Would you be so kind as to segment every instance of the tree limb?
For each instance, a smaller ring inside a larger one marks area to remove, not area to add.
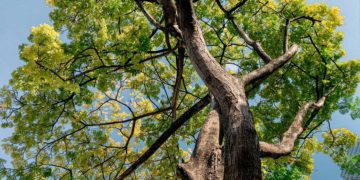
[[[171,137],[177,129],[178,129],[185,123],[194,115],[200,111],[209,104],[211,99],[210,96],[211,95],[207,95],[195,104],[178,118],[177,120],[173,122],[169,128],[165,131],[163,133],[149,148],[145,153],[141,155],[138,159],[125,170],[120,176],[116,177],[117,180],[121,180],[125,178],[133,172],[143,163],[151,157],[161,146],[163,144]]]
[[[187,51],[188,56],[196,71],[209,89],[210,93],[216,95],[224,94],[228,94],[232,96],[214,96],[219,103],[224,108],[229,105],[229,99],[233,98],[234,99],[238,98],[241,96],[240,92],[233,90],[238,89],[238,82],[235,78],[228,74],[225,70],[215,59],[211,54],[208,49],[198,22],[195,11],[192,1],[188,0],[177,0],[176,2],[178,13],[178,23],[181,30],[183,39],[186,45]]]
[[[100,123],[88,124],[84,124],[89,127],[96,126],[103,126],[115,124],[131,122],[136,122],[136,120],[146,117],[162,113],[170,110],[172,108],[168,107],[167,108],[159,109],[159,110],[147,113],[137,116],[135,116],[132,118],[124,120],[114,121]]]
[[[316,103],[309,103],[309,102],[303,105],[297,113],[295,117],[293,122],[288,129],[283,135],[283,137],[280,143],[278,144],[271,144],[264,142],[260,142],[260,148],[261,156],[264,157],[269,157],[278,158],[282,156],[285,156],[290,154],[294,147],[294,143],[304,130],[302,126],[305,117],[309,109],[320,109],[323,107],[326,100],[327,96],[323,96],[323,97],[319,99]]]
[[[172,108],[172,115],[174,120],[176,120],[177,101],[177,100],[179,93],[182,78],[184,62],[185,54],[185,48],[183,47],[179,47],[178,50],[178,55],[176,59],[177,72],[176,77],[175,83],[173,91]]]
[[[238,2],[235,6],[228,11],[229,14],[231,14],[235,11],[240,7],[244,5],[247,1],[248,0],[243,0],[239,2]]]
[[[221,111],[219,106],[213,99],[213,106],[209,113],[205,122],[201,128],[198,138],[196,142],[195,148],[192,154],[190,161],[178,165],[178,169],[180,176],[184,179],[194,179],[198,180],[207,179],[222,179],[224,171],[223,160],[221,150],[221,127],[220,123]]]
[[[220,8],[225,14],[226,16],[230,21],[238,33],[243,39],[246,43],[247,44],[251,46],[256,52],[264,61],[266,63],[270,62],[272,59],[264,50],[259,42],[255,41],[248,36],[235,21],[235,20],[231,13],[233,8],[230,10],[226,10],[222,5],[220,1],[221,0],[216,0],[216,2]],[[247,0],[245,0],[241,2],[245,2],[244,3],[240,5],[244,5],[246,1]],[[234,7],[238,8],[241,6],[237,7],[236,6]]]
[[[265,78],[281,67],[287,62],[295,55],[298,50],[298,45],[293,45],[288,51],[288,29],[290,25],[290,20],[285,21],[287,22],[286,27],[284,41],[284,54],[283,54],[279,57],[275,59],[272,59],[264,50],[259,42],[255,41],[248,36],[235,21],[235,20],[231,13],[233,8],[229,11],[224,8],[221,3],[220,0],[216,0],[216,2],[220,8],[225,14],[226,16],[230,21],[239,35],[243,38],[246,43],[252,47],[255,51],[267,65],[259,69],[255,70],[243,77],[244,83],[244,84],[248,84],[263,78]],[[241,4],[242,6],[246,2],[245,0]],[[274,61],[278,61],[279,62],[274,62]]]
[[[139,0],[135,0],[135,1],[137,5],[140,9],[151,24],[153,25],[157,28],[163,31],[165,31],[165,27],[164,27],[153,18],[146,10],[143,6],[141,1]]]
[[[290,24],[290,20],[288,19],[286,19],[286,23],[284,33],[284,42],[283,49],[283,53],[286,53],[288,50],[289,32]]]
[[[286,64],[297,52],[299,48],[297,45],[292,45],[289,50],[285,53],[279,57],[275,59],[270,61],[269,63],[264,66],[249,73],[242,77],[244,84],[248,84],[260,79],[265,78],[267,77]]]

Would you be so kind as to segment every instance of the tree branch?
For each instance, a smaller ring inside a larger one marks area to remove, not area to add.
[[[288,50],[289,32],[290,24],[290,20],[288,19],[286,19],[286,23],[284,33],[284,42],[283,53],[286,53]]]
[[[290,25],[290,20],[287,20],[286,25],[284,44],[284,54],[279,57],[275,59],[272,59],[265,51],[262,47],[260,43],[251,39],[241,28],[235,21],[235,20],[231,13],[232,13],[232,9],[229,11],[224,8],[221,4],[220,0],[216,0],[216,2],[220,8],[225,14],[226,16],[230,21],[238,33],[244,40],[248,45],[250,45],[261,58],[264,62],[268,64],[269,65],[266,65],[262,68],[256,70],[246,75],[243,79],[245,84],[248,84],[254,81],[258,80],[262,78],[265,78],[281,67],[287,62],[295,55],[298,50],[298,45],[293,45],[288,51],[288,29]],[[242,6],[246,1],[244,0]],[[274,61],[280,61],[278,62],[272,62]]]
[[[204,82],[208,88],[211,94],[228,94],[232,96],[215,96],[216,99],[222,107],[227,107],[229,104],[229,99],[233,98],[234,99],[241,97],[240,91],[234,93],[234,89],[238,89],[238,82],[235,78],[228,74],[225,70],[215,59],[211,54],[208,49],[198,22],[195,11],[192,1],[188,0],[177,0],[176,2],[178,13],[178,23],[181,30],[183,39],[186,45],[187,51],[189,58],[193,65],[196,71]]]
[[[235,21],[235,20],[231,13],[230,14],[231,10],[229,10],[229,11],[224,8],[221,3],[220,0],[216,0],[216,2],[220,8],[225,14],[226,16],[230,21],[238,33],[243,39],[246,43],[247,44],[251,46],[256,52],[264,61],[266,63],[270,62],[272,59],[265,51],[262,47],[260,43],[255,41],[248,36]],[[245,0],[241,2],[244,2],[245,4],[246,0]],[[234,7],[238,8],[241,6],[237,7],[236,6]]]
[[[275,59],[270,61],[269,63],[264,66],[249,73],[242,77],[243,80],[245,84],[249,84],[257,80],[268,77],[270,75],[283,66],[297,53],[298,49],[299,49],[297,45],[292,45],[289,50],[285,53],[279,57]]]
[[[158,114],[168,111],[172,108],[168,107],[167,108],[159,109],[159,110],[147,113],[137,116],[135,116],[132,118],[124,120],[115,121],[99,123],[89,124],[84,124],[89,127],[96,126],[103,126],[115,124],[131,122],[135,122],[136,120],[141,119],[145,117],[146,117]]]
[[[313,25],[315,22],[321,22],[321,21],[312,17],[308,16],[298,16],[300,17],[296,17],[290,20],[291,22],[298,21],[302,19],[304,19],[312,21]]]
[[[285,156],[290,154],[294,147],[294,143],[304,130],[302,126],[305,117],[309,109],[315,109],[319,110],[323,107],[326,100],[327,96],[323,96],[323,97],[319,99],[316,103],[307,103],[303,105],[297,113],[295,117],[293,122],[288,129],[283,135],[283,137],[280,144],[271,144],[264,142],[260,142],[260,148],[261,156],[264,157],[269,157],[278,158],[282,156]]]
[[[164,27],[153,18],[146,10],[143,6],[141,1],[139,0],[135,0],[135,1],[137,5],[140,9],[151,24],[153,25],[157,28],[163,31],[165,31],[165,27]]]
[[[228,11],[228,14],[231,14],[246,3],[247,1],[248,0],[243,0],[239,2],[235,5],[235,6]]]
[[[223,159],[221,153],[221,127],[220,123],[221,111],[219,106],[213,99],[213,106],[209,113],[205,122],[201,128],[193,153],[189,162],[183,163],[178,165],[178,169],[180,176],[184,179],[204,179],[205,176],[207,180],[208,179],[222,179],[224,171],[223,167]]]
[[[165,23],[166,27],[170,27],[176,24],[176,8],[175,4],[173,0],[160,0],[161,5],[162,5],[165,21]]]
[[[137,5],[151,24],[155,26],[158,30],[159,29],[166,33],[165,34],[169,33],[173,36],[180,40],[181,40],[181,32],[178,27],[176,23],[176,8],[175,3],[171,0],[163,0],[155,1],[153,0],[152,2],[160,3],[162,6],[164,14],[165,22],[166,27],[163,26],[152,17],[146,10],[143,6],[141,0],[135,0],[135,1]]]
[[[172,109],[172,115],[174,120],[176,120],[177,101],[177,100],[179,93],[182,78],[184,62],[185,54],[185,48],[183,47],[179,47],[178,50],[178,55],[176,59],[177,72],[176,77],[175,83],[173,91]]]
[[[116,177],[117,180],[121,180],[125,178],[133,172],[143,163],[151,157],[161,146],[163,144],[171,137],[177,129],[178,129],[185,123],[194,115],[200,111],[209,104],[210,100],[211,100],[210,95],[207,95],[195,104],[178,118],[177,120],[173,122],[169,128],[151,145],[147,151],[143,154],[132,164],[118,177]]]

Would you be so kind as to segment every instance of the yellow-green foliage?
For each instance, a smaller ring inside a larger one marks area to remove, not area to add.
[[[133,0],[46,0],[52,9],[50,15],[53,25],[43,24],[32,28],[29,38],[29,42],[20,46],[20,56],[25,64],[14,71],[9,85],[3,88],[0,93],[2,127],[13,127],[14,132],[4,145],[5,151],[12,156],[12,164],[17,171],[10,172],[0,171],[0,176],[9,177],[14,176],[38,179],[50,177],[67,179],[71,177],[97,179],[105,177],[112,179],[140,157],[171,124],[174,120],[170,109],[176,76],[176,39],[170,36],[168,43],[164,33],[150,24]],[[300,18],[291,23],[289,31],[289,44],[298,44],[301,49],[292,61],[265,81],[260,88],[253,89],[249,94],[249,98],[258,133],[261,140],[275,143],[279,142],[283,133],[290,125],[300,106],[309,101],[313,101],[333,89],[324,107],[309,124],[302,137],[319,128],[318,124],[331,119],[331,114],[341,108],[349,109],[346,103],[341,105],[337,104],[352,96],[360,79],[360,60],[339,61],[346,54],[340,45],[344,35],[337,28],[344,22],[338,7],[329,7],[323,3],[309,4],[303,0],[248,0],[234,15],[235,20],[252,39],[259,41],[271,57],[276,57],[283,53],[283,37],[286,19]],[[229,73],[242,75],[264,65],[258,55],[245,44],[213,0],[200,0],[195,3],[196,13],[210,51],[216,60],[228,68],[233,65]],[[346,151],[356,140],[356,136],[345,129],[336,129],[323,135],[324,139],[318,142],[315,138],[297,141],[293,152],[288,156],[277,159],[264,159],[262,164],[264,176],[270,179],[293,178],[309,178],[313,170],[313,155],[316,150],[329,154],[337,163],[342,163]],[[176,164],[189,159],[198,132],[204,120],[208,110],[204,109],[193,117],[181,128],[147,161],[132,174],[132,179],[176,179]],[[176,113],[178,117],[208,92],[207,88],[200,80],[188,58],[186,57],[178,99]],[[163,15],[161,6],[145,2],[144,6],[154,19],[160,22]],[[230,8],[240,1],[228,0],[223,6]],[[148,114],[166,108],[162,113]]]

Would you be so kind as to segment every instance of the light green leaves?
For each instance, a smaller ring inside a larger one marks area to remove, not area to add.
[[[343,168],[345,170],[350,174],[360,174],[360,154],[356,154],[358,155],[351,156],[346,158],[342,164],[341,163],[341,168]]]
[[[139,158],[173,122],[171,111],[156,111],[171,107],[177,70],[177,40],[151,25],[147,19],[132,0],[47,0],[48,4],[53,8],[50,14],[54,27],[45,24],[32,28],[29,38],[29,43],[20,46],[20,56],[26,63],[14,71],[10,85],[1,89],[0,96],[2,127],[14,127],[14,134],[9,138],[4,146],[7,152],[12,155],[14,167],[20,169],[15,174],[20,177],[40,178],[53,177],[77,178],[86,176],[92,178],[114,177]],[[305,122],[307,129],[302,136],[312,135],[318,124],[330,119],[332,113],[340,109],[344,113],[351,111],[353,118],[358,118],[358,102],[351,99],[360,80],[359,76],[360,64],[358,60],[339,62],[345,53],[341,46],[343,34],[336,31],[343,21],[337,8],[330,8],[324,4],[306,4],[304,0],[280,1],[248,0],[234,15],[235,20],[252,39],[261,43],[271,57],[276,57],[283,53],[284,32],[286,19],[294,19],[289,28],[289,45],[297,44],[302,48],[293,60],[259,86],[248,86],[249,98],[259,136],[262,140],[277,143],[286,129],[290,126],[297,111],[304,102],[316,101],[319,97],[331,92],[323,109],[312,118],[309,112]],[[210,52],[225,67],[231,66],[233,72],[240,76],[265,65],[252,48],[245,44],[213,0],[202,0],[195,3],[196,12]],[[317,150],[325,152],[348,168],[354,161],[345,158],[345,152],[357,138],[350,132],[340,128],[324,135],[324,142],[317,142],[315,138],[298,141],[294,152],[289,156],[275,160],[263,159],[263,172],[268,179],[287,179],[308,178],[313,168],[312,154]],[[137,169],[136,174],[147,178],[172,179],[176,178],[176,165],[184,159],[188,158],[199,130],[206,116],[207,109],[196,114],[164,144],[151,159]],[[207,93],[207,88],[200,80],[185,53],[185,64],[176,105],[176,114],[180,115]],[[144,6],[154,19],[163,24],[162,6],[144,1]],[[240,1],[230,0],[223,5],[230,8]],[[66,32],[66,42],[61,42],[59,37],[62,32]],[[333,142],[332,135],[338,137]]]
[[[322,134],[324,140],[323,142],[319,144],[318,150],[326,154],[330,155],[330,157],[332,157],[335,162],[341,164],[347,156],[348,150],[355,145],[357,141],[357,135],[348,130],[343,128],[340,129],[334,129],[328,132]]]

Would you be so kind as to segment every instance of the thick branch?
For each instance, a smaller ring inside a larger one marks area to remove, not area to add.
[[[249,73],[244,76],[243,77],[244,84],[248,84],[260,79],[264,78],[270,75],[283,66],[297,53],[298,49],[299,49],[297,45],[292,45],[289,50],[281,56],[273,60],[261,68],[255,70]]]
[[[170,27],[176,24],[176,8],[175,4],[173,0],[160,0],[163,9],[165,21],[166,27]]]
[[[300,108],[295,117],[293,122],[286,132],[283,135],[283,137],[281,143],[277,144],[271,144],[264,142],[260,142],[260,146],[261,156],[264,157],[271,157],[276,158],[290,154],[294,147],[294,143],[304,130],[302,126],[305,117],[309,109],[313,108],[314,109],[321,109],[324,105],[326,98],[326,96],[321,97],[316,103],[307,103]]]
[[[207,118],[201,129],[197,140],[196,145],[189,162],[178,165],[179,175],[184,179],[202,180],[209,179],[222,179],[224,171],[223,167],[223,162],[221,152],[221,147],[220,143],[221,139],[220,128],[220,109],[218,105],[214,102],[212,110],[208,114]]]
[[[225,107],[229,105],[229,101],[232,99],[236,99],[240,97],[240,94],[236,93],[238,88],[235,81],[235,78],[228,74],[223,68],[215,59],[210,53],[207,48],[202,32],[199,26],[193,5],[191,0],[177,0],[176,3],[179,17],[178,22],[180,28],[182,32],[182,36],[186,46],[189,57],[197,72],[204,82],[209,89],[210,93],[215,95],[216,100],[220,103],[221,107]],[[227,94],[232,96],[217,96],[221,94]]]
[[[210,101],[211,100],[210,95],[207,95],[203,98],[184,113],[175,121],[171,124],[171,125],[149,148],[146,152],[142,155],[131,165],[118,177],[115,179],[121,180],[125,178],[133,172],[143,163],[151,157],[161,146],[161,145],[165,143],[167,139],[169,139],[175,132],[178,129],[185,123],[194,115],[203,109]]]
[[[179,26],[182,32],[183,38],[186,44],[187,50],[189,57],[197,72],[205,83],[212,95],[213,93],[220,106],[222,114],[227,117],[224,121],[224,134],[225,138],[224,157],[224,179],[261,179],[261,174],[259,148],[257,136],[253,122],[252,116],[246,98],[243,82],[236,79],[227,73],[209,52],[196,17],[195,11],[191,0],[177,0],[177,5],[179,17]]]

